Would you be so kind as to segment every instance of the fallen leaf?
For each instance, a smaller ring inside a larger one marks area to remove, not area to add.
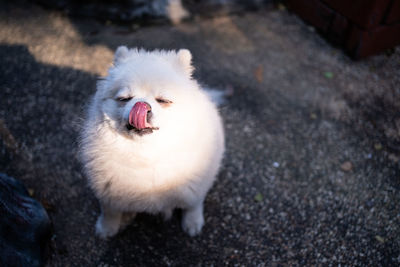
[[[383,243],[385,242],[385,239],[382,237],[378,235],[376,235],[375,238],[378,242]]]
[[[47,200],[48,199],[42,198],[40,201],[43,206],[46,210],[46,211],[50,212],[54,212],[56,209],[55,210],[55,205],[54,205]]]
[[[255,201],[260,202],[263,200],[263,195],[261,193],[257,193],[254,198]]]
[[[351,162],[349,161],[344,162],[341,166],[341,170],[346,171],[344,172],[348,172],[352,170],[353,168],[353,166]]]
[[[34,189],[30,188],[28,188],[28,192],[29,196],[33,197],[32,196],[34,195]]]
[[[374,146],[375,150],[381,150],[382,148],[382,144],[378,143],[375,143]]]
[[[225,88],[224,92],[225,96],[230,97],[234,95],[234,87],[231,85],[227,85]]]
[[[260,84],[263,80],[263,67],[264,66],[260,65],[255,69],[254,74],[256,79]]]
[[[311,113],[310,116],[310,118],[314,120],[317,119],[317,115],[315,113]]]
[[[329,79],[332,79],[334,75],[332,74],[334,73],[327,71],[329,72],[324,72],[324,76]]]
[[[277,7],[279,9],[277,10],[284,11],[286,10],[286,6],[284,4],[280,3],[279,3]]]

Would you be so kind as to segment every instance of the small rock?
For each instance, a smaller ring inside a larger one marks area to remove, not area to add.
[[[351,171],[353,168],[353,164],[349,161],[344,162],[341,166],[341,170],[347,172]]]
[[[281,165],[277,162],[274,162],[273,165],[273,167],[277,168]]]
[[[394,154],[389,154],[388,158],[393,162],[395,163],[399,162],[399,157]]]
[[[315,28],[311,26],[308,26],[307,29],[312,32],[315,32]]]

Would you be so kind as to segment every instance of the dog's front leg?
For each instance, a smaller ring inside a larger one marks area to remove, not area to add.
[[[113,209],[107,205],[103,204],[101,206],[101,214],[98,218],[96,224],[96,234],[100,237],[104,239],[114,236],[118,231],[120,227],[122,215],[122,212]]]
[[[200,233],[202,228],[204,224],[203,209],[203,201],[200,201],[196,206],[188,208],[189,209],[184,210],[182,221],[182,227],[185,232],[191,236],[194,236]]]

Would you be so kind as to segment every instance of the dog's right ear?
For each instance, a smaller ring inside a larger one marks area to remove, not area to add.
[[[125,46],[119,46],[116,50],[114,57],[114,65],[116,65],[122,61],[127,57],[129,53],[129,49]]]
[[[192,56],[191,52],[187,49],[180,49],[177,53],[177,55],[179,62],[186,74],[187,74],[190,76],[191,76],[194,69],[191,62],[192,60]]]

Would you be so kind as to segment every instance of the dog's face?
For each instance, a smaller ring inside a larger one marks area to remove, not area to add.
[[[96,95],[101,111],[106,119],[114,129],[130,137],[148,136],[167,129],[179,129],[187,120],[187,109],[193,102],[193,91],[198,89],[197,85],[191,78],[191,53],[185,49],[177,52],[167,52],[159,51],[151,52],[139,51],[135,49],[129,50],[125,47],[119,47],[116,52],[114,66],[110,68],[108,76],[98,84],[98,91]]]

